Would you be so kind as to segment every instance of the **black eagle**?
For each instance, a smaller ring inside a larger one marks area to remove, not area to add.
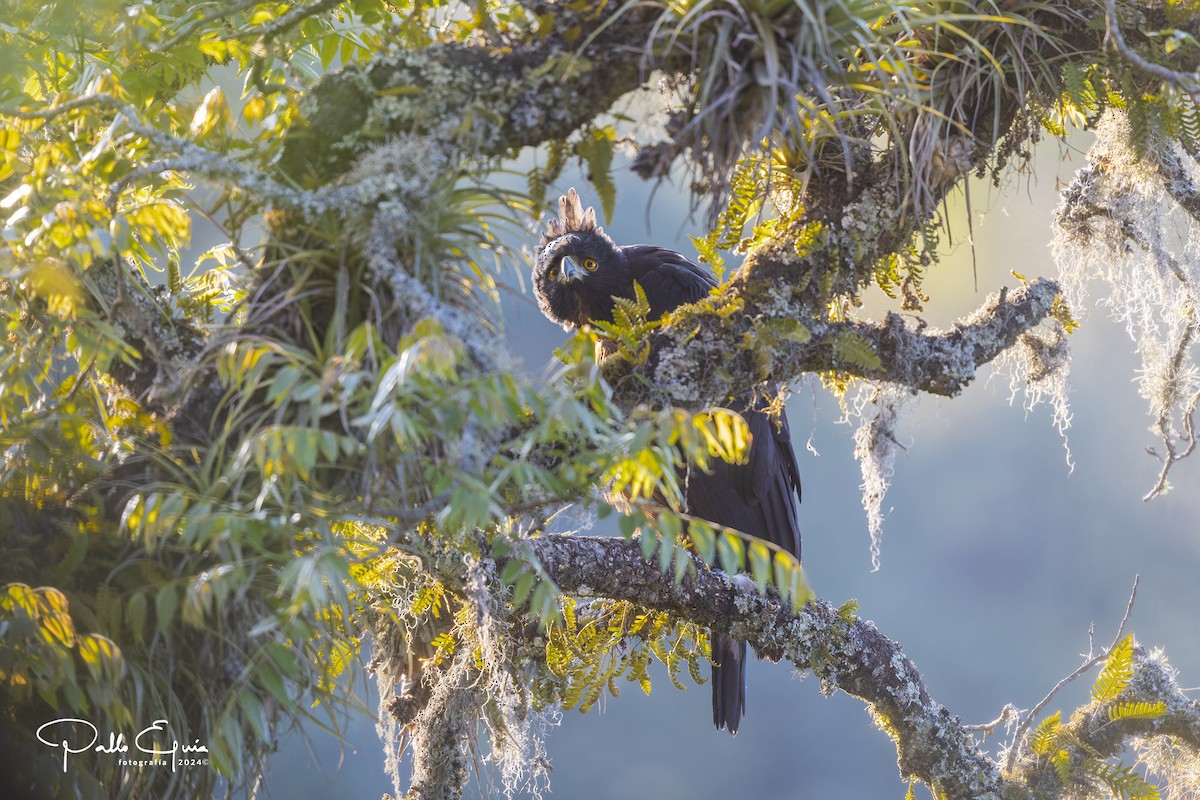
[[[641,285],[650,307],[649,318],[655,319],[675,308],[704,298],[717,284],[710,274],[675,251],[650,245],[618,246],[597,224],[593,207],[584,211],[574,188],[559,200],[560,218],[549,222],[540,240],[532,278],[539,307],[549,319],[570,331],[593,321],[613,321],[614,297],[635,299],[634,283]],[[744,417],[752,437],[746,464],[731,464],[717,459],[708,472],[693,469],[684,482],[688,514],[770,541],[800,559],[801,543],[797,512],[801,484],[786,416],[780,412],[773,421],[765,412],[765,403],[749,392],[732,398],[727,406]],[[735,734],[745,710],[745,679],[746,645],[722,631],[712,632],[714,724]]]

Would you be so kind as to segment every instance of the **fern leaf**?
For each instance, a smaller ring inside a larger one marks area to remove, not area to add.
[[[829,339],[836,358],[867,370],[875,371],[882,368],[882,360],[864,337],[852,331],[842,331]]]
[[[616,187],[612,175],[612,163],[617,136],[615,131],[610,125],[603,128],[591,131],[590,135],[586,134],[576,146],[576,152],[587,165],[589,179],[597,191],[606,223],[611,221],[615,205]]]
[[[639,319],[644,322],[650,314],[650,305],[646,294],[639,281],[634,280],[633,285],[635,296],[635,308],[637,309]]]
[[[1150,783],[1133,768],[1122,762],[1114,765],[1098,760],[1090,760],[1085,766],[1085,772],[1106,785],[1116,798],[1123,800],[1157,800],[1160,796],[1156,786]]]
[[[1059,711],[1044,719],[1033,731],[1030,741],[1030,751],[1040,756],[1048,755],[1054,749],[1058,742],[1061,725],[1061,712]]]
[[[1132,677],[1133,637],[1130,633],[1112,649],[1091,692],[1093,699],[1098,702],[1105,702],[1113,699],[1123,691]]]
[[[711,234],[704,237],[690,236],[691,240],[701,262],[709,264],[719,280],[724,271],[724,260],[718,251],[717,246],[716,236]]]
[[[1153,702],[1138,701],[1118,703],[1109,708],[1107,716],[1110,722],[1115,722],[1128,719],[1152,719],[1162,716],[1166,710],[1166,705],[1163,701]]]
[[[845,624],[851,624],[855,619],[856,613],[860,606],[859,602],[854,599],[849,599],[842,604],[837,610],[837,615]]]
[[[1189,150],[1194,150],[1200,146],[1200,110],[1190,97],[1181,97],[1177,102],[1176,108],[1179,121],[1179,136]]]
[[[168,260],[167,269],[167,283],[168,291],[171,296],[176,296],[180,295],[183,289],[184,282],[182,276],[179,261],[174,258]]]
[[[1065,785],[1069,785],[1070,781],[1070,752],[1064,748],[1061,748],[1052,755],[1051,760],[1052,764],[1061,784]]]

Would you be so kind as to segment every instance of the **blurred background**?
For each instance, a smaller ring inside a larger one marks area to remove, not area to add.
[[[988,370],[957,399],[915,398],[902,429],[904,445],[886,500],[880,571],[872,571],[858,465],[852,457],[854,427],[843,422],[838,400],[812,380],[797,384],[788,411],[803,479],[801,518],[805,572],[817,595],[835,604],[857,598],[860,614],[902,645],[923,675],[932,697],[970,724],[993,721],[1007,702],[1028,710],[1082,661],[1093,624],[1097,648],[1108,646],[1123,615],[1135,575],[1142,576],[1129,628],[1143,646],[1164,647],[1184,686],[1200,686],[1200,579],[1200,454],[1175,468],[1172,493],[1146,504],[1141,499],[1156,481],[1160,464],[1144,450],[1155,443],[1146,406],[1132,381],[1139,365],[1132,340],[1095,307],[1072,337],[1070,450],[1073,469],[1046,406],[1025,412],[1020,395],[1011,404],[1008,379]],[[712,729],[709,686],[675,690],[660,669],[650,698],[633,683],[586,715],[566,711],[548,739],[553,795],[599,800],[754,797],[758,800],[813,797],[902,798],[908,786],[898,777],[895,748],[857,699],[821,695],[817,681],[781,664],[754,661],[749,667],[747,716],[736,738]],[[1058,189],[1084,161],[1085,137],[1065,145],[1052,141],[1040,147],[1031,171],[1011,175],[1001,189],[984,180],[970,184],[977,291],[964,195],[959,189],[945,204],[953,238],[926,279],[927,321],[941,327],[982,304],[989,293],[1019,284],[1012,270],[1031,278],[1056,274],[1047,246]],[[372,717],[350,720],[346,748],[320,729],[292,733],[282,742],[267,783],[272,796],[283,798],[374,798],[392,789]],[[617,212],[605,229],[621,244],[644,242],[668,246],[695,257],[687,236],[704,234],[703,215],[690,215],[687,198],[667,184],[653,190],[618,165]],[[509,271],[503,303],[508,338],[527,373],[539,376],[566,335],[539,314],[524,278]],[[503,796],[494,769],[481,761],[467,798]],[[1068,713],[1086,699],[1094,672],[1059,695],[1046,710]],[[553,194],[575,185],[587,204],[600,205],[584,175],[565,174]],[[877,317],[900,306],[877,291],[863,311]],[[984,744],[995,755],[1005,739],[1002,730]],[[1092,303],[1105,296],[1097,285]]]

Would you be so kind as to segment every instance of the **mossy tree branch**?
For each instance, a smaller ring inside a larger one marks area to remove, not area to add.
[[[730,632],[752,644],[759,655],[774,660],[786,659],[801,670],[811,670],[821,681],[823,691],[841,691],[865,701],[880,727],[896,742],[901,776],[925,781],[940,797],[988,799],[1062,796],[1062,786],[1049,759],[1030,752],[1028,739],[1011,744],[1019,755],[1011,769],[1004,773],[955,715],[931,697],[917,669],[898,644],[879,631],[873,623],[844,613],[824,600],[812,600],[794,615],[777,599],[743,587],[697,560],[682,581],[674,583],[643,556],[638,542],[604,537],[549,535],[530,541],[528,546],[560,589],[569,595],[625,600]],[[1132,679],[1118,697],[1081,708],[1063,728],[1072,759],[1118,757],[1132,738],[1170,737],[1200,749],[1200,705],[1184,695],[1164,658],[1135,648]],[[1164,713],[1152,718],[1111,719],[1110,711],[1120,703],[1164,703]]]
[[[546,4],[550,29],[523,41],[477,41],[461,44],[435,44],[426,49],[381,57],[365,68],[352,67],[330,74],[315,85],[306,103],[306,117],[288,135],[279,165],[280,172],[304,184],[323,183],[345,172],[374,143],[399,134],[428,136],[441,142],[447,149],[484,157],[511,155],[523,147],[566,137],[605,110],[622,95],[638,87],[645,76],[630,43],[639,41],[648,23],[644,13],[615,13],[618,4],[609,3],[590,11],[563,4]]]
[[[882,322],[860,321],[808,321],[803,336],[773,337],[768,365],[756,360],[753,348],[737,346],[748,337],[755,337],[778,321],[797,318],[800,309],[777,303],[766,309],[746,301],[741,313],[732,318],[696,311],[680,313],[671,328],[654,334],[651,355],[643,365],[614,358],[603,365],[606,379],[616,388],[623,403],[673,404],[695,408],[725,398],[767,379],[786,380],[809,372],[830,371],[903,386],[909,389],[952,398],[974,379],[978,369],[1006,351],[1023,335],[1049,318],[1059,291],[1056,282],[1040,278],[1023,287],[993,295],[973,314],[944,331],[926,330],[892,313]],[[849,335],[861,338],[879,358],[876,365],[856,363],[839,356],[836,344]]]

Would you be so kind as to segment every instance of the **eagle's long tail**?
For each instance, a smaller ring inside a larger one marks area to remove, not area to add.
[[[718,730],[727,728],[731,735],[736,735],[741,720],[745,712],[745,676],[747,649],[745,642],[736,640],[727,633],[713,631],[711,644],[713,661],[712,675],[713,721]]]

